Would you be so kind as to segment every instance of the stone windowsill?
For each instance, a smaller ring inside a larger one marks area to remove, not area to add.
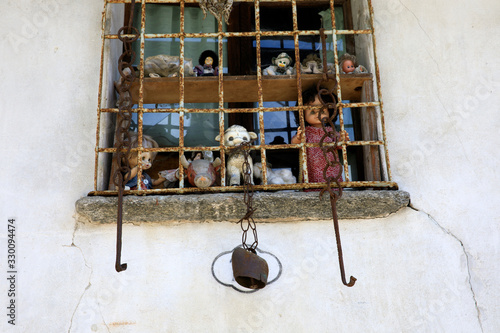
[[[173,195],[129,196],[124,197],[123,222],[128,223],[150,222],[154,223],[183,222],[204,222],[237,221],[244,216],[246,209],[243,200],[243,193],[226,193],[214,194],[195,194]],[[257,222],[287,222],[332,219],[331,208],[328,193],[319,200],[319,192],[308,192],[282,191],[280,192],[255,192],[253,198],[253,206],[256,210],[253,216]],[[345,190],[337,205],[339,219],[368,219],[385,217],[408,205],[410,200],[409,192],[401,191],[384,190],[374,191],[353,191]],[[117,207],[117,197],[89,196],[79,199],[76,203],[76,211],[83,220],[93,223],[116,223]]]

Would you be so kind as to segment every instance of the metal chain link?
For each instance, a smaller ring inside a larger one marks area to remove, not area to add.
[[[256,209],[253,208],[253,194],[254,196],[252,181],[252,169],[249,162],[250,147],[253,141],[243,142],[232,151],[231,154],[243,154],[244,158],[244,162],[242,166],[244,189],[244,202],[247,207],[247,211],[244,217],[238,221],[243,232],[242,237],[242,244],[243,248],[254,253],[258,245],[258,238],[255,221],[252,216]],[[254,240],[250,247],[246,244],[247,238],[247,234],[250,229],[252,230]]]
[[[123,44],[123,52],[120,56],[118,62],[118,71],[121,77],[121,83],[117,88],[119,94],[118,101],[117,127],[115,135],[115,144],[117,151],[114,157],[116,165],[116,169],[113,175],[113,181],[118,190],[117,234],[115,270],[118,272],[128,269],[126,263],[121,264],[122,230],[123,194],[124,188],[131,175],[130,165],[128,159],[132,143],[129,133],[129,129],[132,118],[132,107],[133,105],[130,93],[130,87],[135,77],[135,72],[133,66],[135,59],[135,53],[132,49],[132,43],[139,38],[139,33],[137,29],[132,26],[135,3],[135,0],[131,0],[129,23],[117,31],[118,38]],[[129,35],[133,33],[133,36],[125,36],[124,34]]]
[[[329,192],[334,227],[335,231],[341,277],[344,286],[352,287],[355,283],[357,279],[351,276],[350,281],[346,282],[342,250],[336,204],[338,200],[342,195],[343,190],[341,184],[342,179],[341,172],[335,176],[327,176],[328,169],[338,167],[341,171],[343,167],[339,160],[337,152],[338,141],[339,135],[336,131],[333,122],[338,113],[337,103],[326,103],[322,96],[330,96],[332,101],[335,101],[334,94],[337,88],[338,81],[331,90],[325,88],[321,88],[322,84],[334,79],[332,75],[327,73],[326,54],[326,38],[323,27],[320,31],[322,45],[323,61],[323,77],[317,84],[318,97],[322,104],[322,110],[334,109],[332,116],[325,118],[320,118],[324,134],[321,139],[319,144],[327,162],[323,170],[323,174],[326,184],[319,194],[321,198],[325,192]],[[325,141],[328,137],[334,145],[325,146]],[[322,112],[318,112],[318,117],[321,117]],[[327,129],[328,125],[332,130]],[[332,184],[336,185],[332,189]]]

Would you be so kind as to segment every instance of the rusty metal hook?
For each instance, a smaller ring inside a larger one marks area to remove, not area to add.
[[[131,141],[128,132],[130,126],[132,102],[130,101],[129,94],[130,84],[134,78],[134,71],[132,64],[135,58],[135,54],[131,48],[131,43],[138,39],[138,30],[132,26],[135,4],[135,0],[131,0],[129,24],[123,27],[118,30],[119,39],[123,42],[124,48],[123,54],[119,57],[118,66],[119,73],[123,80],[123,84],[120,90],[120,96],[118,102],[119,113],[118,114],[118,126],[115,137],[117,148],[117,152],[115,155],[117,169],[113,177],[115,185],[118,187],[117,232],[115,269],[118,273],[127,269],[127,263],[121,263],[123,208],[123,195],[125,184],[130,175],[130,166],[126,157],[131,149]],[[131,38],[123,38],[122,33],[126,30],[129,32],[135,32],[135,36]],[[129,68],[131,72],[127,74],[123,72],[124,68]],[[123,60],[125,56],[132,58],[127,62]],[[122,151],[126,148],[126,152]]]
[[[337,103],[326,103],[321,96],[329,94],[334,102],[338,98],[334,98],[333,89],[337,88],[338,82],[336,82],[334,88],[330,90],[322,88],[320,84],[331,79],[327,72],[326,55],[326,40],[323,27],[320,31],[322,45],[323,59],[323,79],[319,81],[317,85],[318,97],[324,108],[334,108],[333,115],[326,119],[320,118],[324,134],[320,141],[320,146],[327,162],[323,171],[323,175],[327,185],[320,191],[320,199],[325,192],[329,193],[336,240],[339,263],[342,283],[349,287],[353,287],[357,279],[351,275],[349,282],[346,282],[342,250],[336,204],[338,199],[342,196],[343,190],[341,184],[341,173],[334,177],[328,177],[327,172],[328,168],[338,166],[342,167],[336,153],[338,138],[333,122],[338,112]],[[333,146],[325,146],[324,144],[327,137],[331,139],[334,144]],[[332,189],[332,182],[338,185],[336,189]],[[328,153],[332,153],[333,160],[329,160]],[[330,126],[332,130],[327,130],[326,126]]]

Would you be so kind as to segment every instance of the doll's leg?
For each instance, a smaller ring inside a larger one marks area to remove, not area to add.
[[[229,183],[230,186],[235,186],[240,185],[240,170],[235,166],[230,166],[227,168]]]

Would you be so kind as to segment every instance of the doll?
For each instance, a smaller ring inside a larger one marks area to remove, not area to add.
[[[218,76],[218,56],[214,51],[210,50],[206,50],[201,53],[199,60],[199,65],[194,68],[198,76]]]
[[[345,53],[340,57],[339,61],[340,73],[343,74],[355,74],[368,73],[367,69],[363,66],[358,64],[355,56]]]
[[[153,77],[175,77],[179,75],[180,69],[180,57],[161,54],[155,56],[151,56],[145,59],[144,70],[146,76]],[[192,59],[188,58],[184,58],[184,76],[194,76],[193,65]]]
[[[255,139],[257,139],[257,134],[253,132],[248,132],[243,126],[237,125],[233,125],[225,131],[223,138],[221,138],[219,134],[215,139],[217,141],[223,140],[224,146],[231,147],[237,146],[245,142],[250,142]],[[241,177],[244,177],[243,164],[245,161],[244,154],[240,152],[229,154],[226,167],[229,185],[240,185]],[[251,156],[248,156],[248,160],[251,178],[251,184],[254,184],[252,174],[253,176],[253,165]]]
[[[321,119],[331,117],[333,110],[323,109],[304,109],[304,119],[306,123],[305,130],[305,135],[306,143],[319,143],[325,133],[322,127]],[[307,167],[310,183],[324,182],[326,181],[323,175],[323,171],[328,162],[323,153],[321,147],[309,147],[307,150]],[[320,100],[315,85],[313,87],[303,92],[303,104],[313,106],[321,106],[322,104]],[[342,174],[342,167],[339,165],[327,169],[327,177],[332,177],[336,178]],[[292,138],[291,143],[296,144],[301,143],[303,134],[302,128],[298,127],[296,135]],[[340,135],[337,133],[339,141],[349,141],[348,133],[344,130]],[[336,103],[336,96],[332,101],[330,95],[322,95],[323,101],[327,103]],[[328,154],[328,160],[332,161],[336,158],[338,161],[338,156],[333,156],[330,151]],[[329,143],[333,142],[330,137],[326,137],[324,142]],[[336,131],[328,125],[325,130],[329,131]],[[299,124],[298,115],[296,112],[296,120]],[[331,121],[334,123],[336,118]]]
[[[221,161],[218,157],[214,159],[212,151],[205,151],[201,152],[193,152],[191,158],[187,159],[184,154],[181,156],[180,161],[184,168],[184,178],[187,178],[190,185],[200,188],[205,188],[214,185],[220,185],[220,167]],[[165,180],[164,185],[166,188],[177,187],[179,179],[180,179],[179,168],[161,171],[158,174]]]
[[[314,74],[319,74],[323,73],[323,66],[321,62],[321,59],[316,54],[312,53],[308,55],[307,55],[305,59],[302,61],[301,68],[301,73]]]
[[[272,58],[272,65],[263,70],[263,75],[294,75],[294,69],[292,66],[292,58],[286,53],[284,52],[275,57]]]
[[[130,152],[127,158],[130,166],[130,172],[125,175],[124,178],[127,182],[125,186],[125,190],[131,190],[152,189],[153,185],[157,185],[163,182],[165,179],[160,176],[157,180],[152,180],[150,176],[146,173],[144,171],[151,168],[153,161],[156,156],[156,152],[142,152],[138,160],[137,156],[137,152]],[[142,144],[143,148],[158,148],[158,144],[150,136],[144,135],[143,136]],[[138,144],[137,133],[130,132],[129,135],[131,142],[131,148],[137,148]],[[139,167],[138,164],[140,162],[143,170],[141,180],[138,185],[137,176]]]

